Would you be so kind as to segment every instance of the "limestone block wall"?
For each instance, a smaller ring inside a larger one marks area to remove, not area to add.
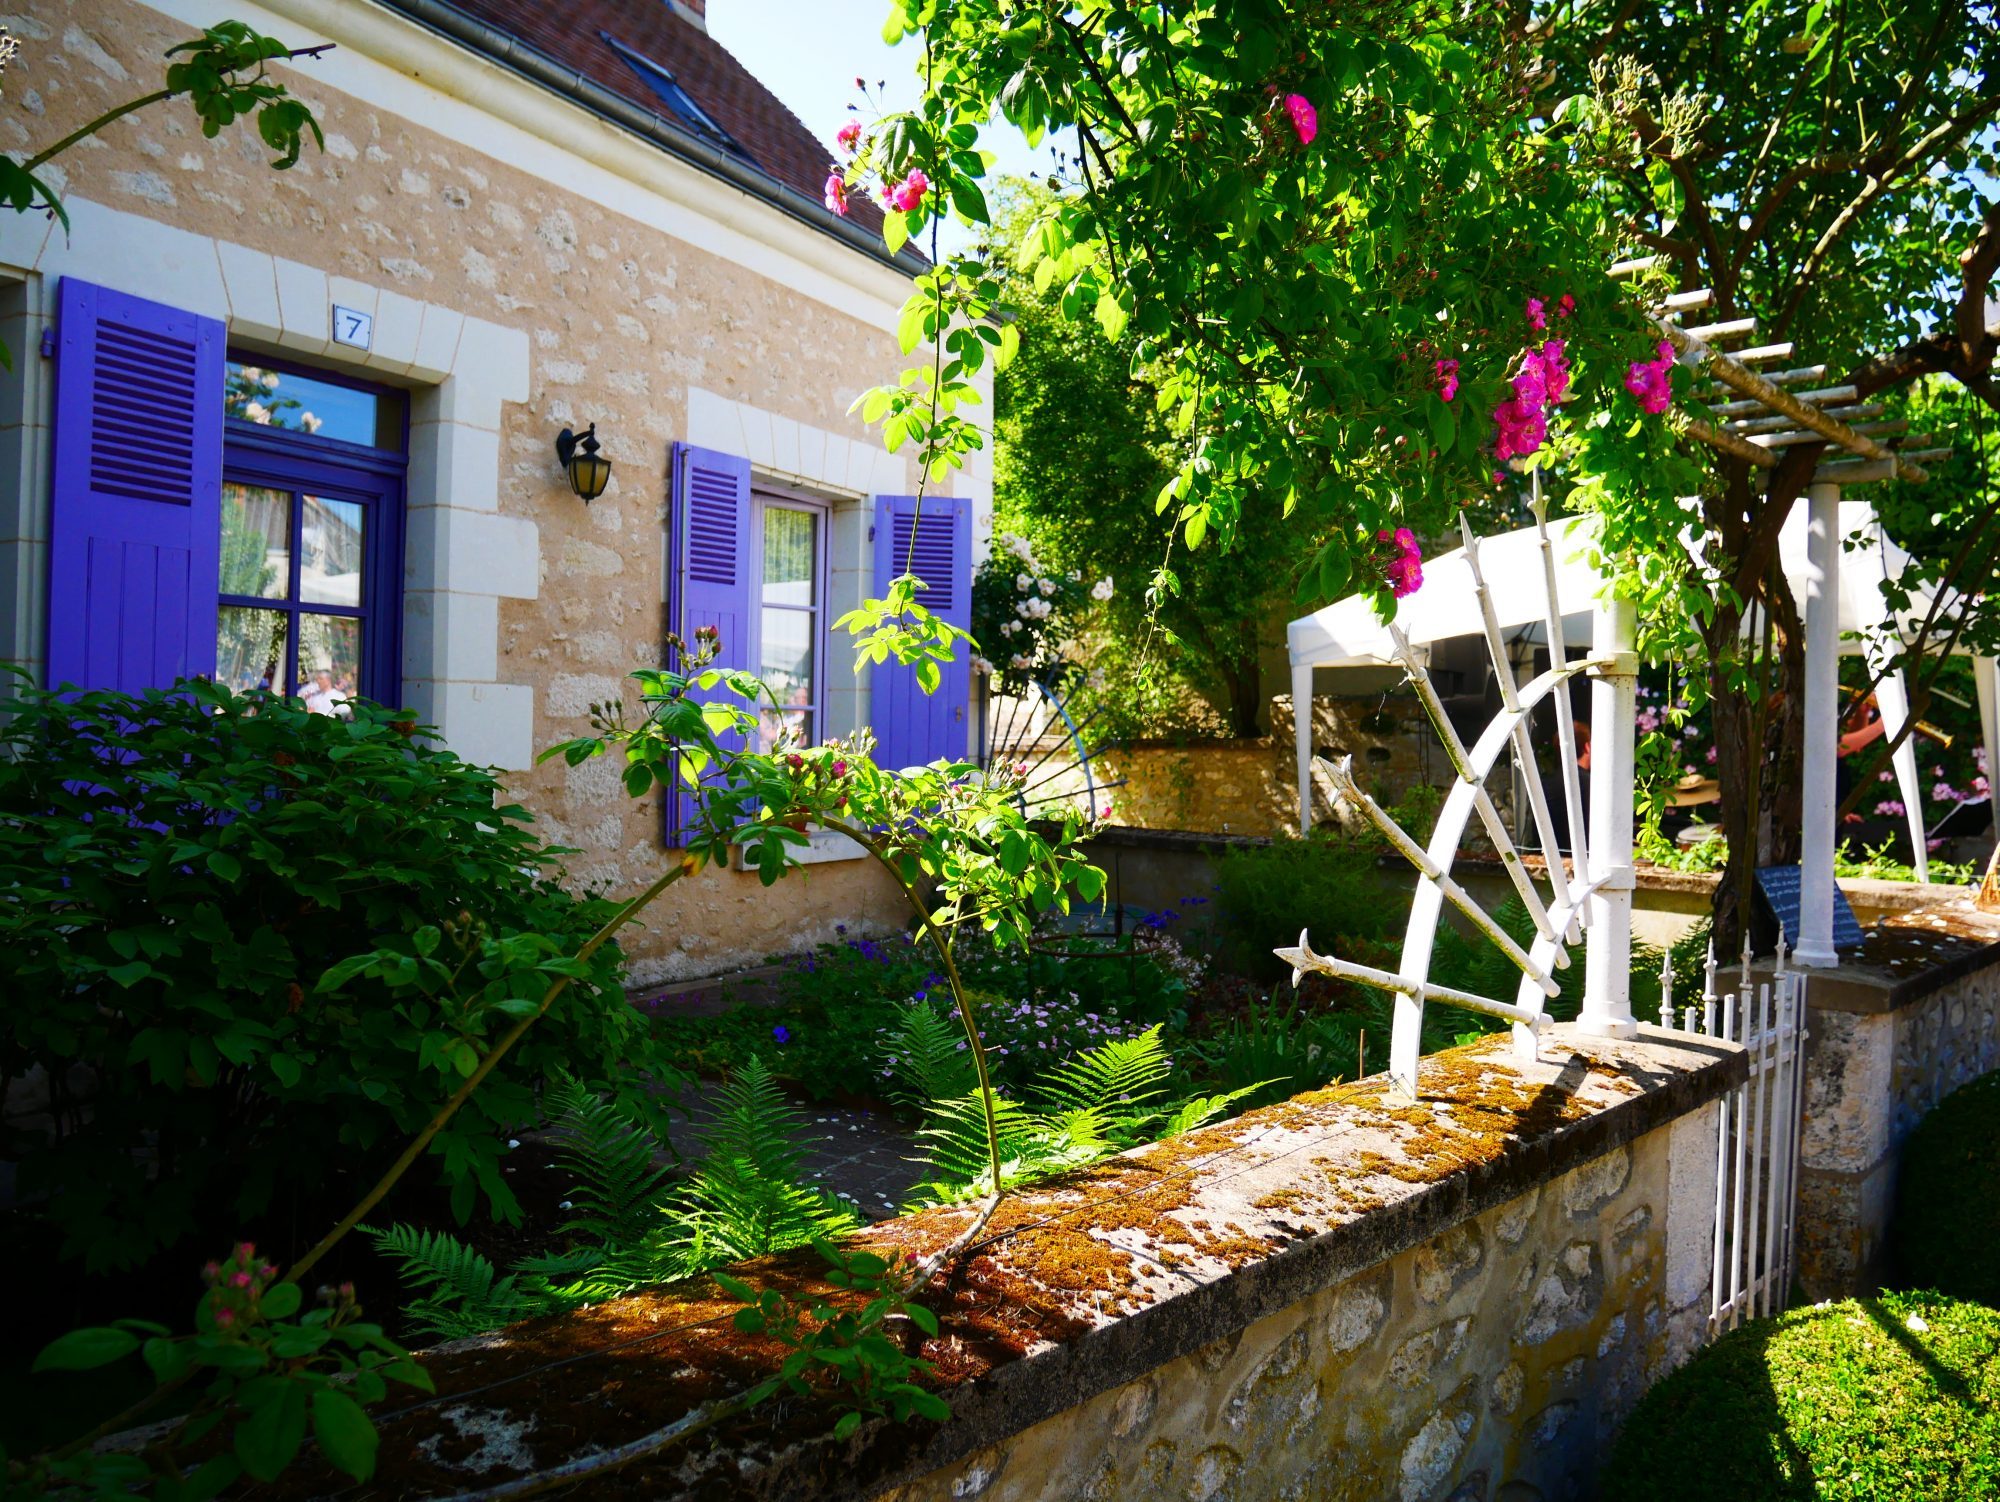
[[[21,45],[0,98],[0,147],[24,155],[159,83],[165,50],[227,14],[295,45],[334,43],[319,60],[274,69],[315,108],[326,142],[280,173],[248,125],[206,141],[183,102],[132,114],[59,159],[47,173],[72,203],[73,234],[26,214],[0,222],[0,316],[17,368],[0,390],[0,661],[39,662],[46,572],[48,383],[34,350],[61,276],[72,274],[225,320],[232,345],[410,389],[411,411],[404,698],[468,757],[502,767],[580,883],[628,895],[654,879],[665,860],[658,802],[626,797],[609,762],[533,764],[536,751],[587,730],[589,702],[619,695],[632,668],[661,663],[665,625],[664,533],[671,447],[679,439],[744,455],[760,481],[810,492],[832,505],[832,611],[857,603],[871,562],[864,517],[871,494],[913,491],[914,471],[847,410],[855,395],[905,364],[893,331],[908,277],[705,175],[381,6],[338,0],[25,0],[6,21]],[[865,862],[844,862],[765,890],[750,876],[718,871],[672,890],[624,941],[639,983],[716,972],[810,944],[838,923],[876,931],[905,921],[894,886]],[[570,492],[551,447],[558,430],[594,423],[615,466],[609,490],[587,507]],[[866,689],[837,650],[829,669],[828,730],[846,732],[867,721]],[[330,341],[329,301],[374,313],[374,348],[362,351]],[[983,456],[950,487],[974,500],[976,538],[988,530],[991,482]]]
[[[1123,1502],[1160,1498],[1327,1498],[1526,1502],[1590,1494],[1600,1454],[1642,1391],[1705,1342],[1717,1109],[1712,1104],[1461,1223],[1383,1263],[948,1467],[883,1495],[895,1502],[1031,1502],[1052,1498]]]
[[[1980,914],[1964,900],[1940,909],[1906,915],[1880,930],[1908,952],[1892,959],[1873,936],[1857,961],[1808,981],[1809,1030],[1798,1215],[1800,1284],[1810,1298],[1832,1297],[1873,1287],[1885,1273],[1885,1234],[1894,1210],[1898,1160],[1908,1135],[1931,1107],[1957,1087],[2000,1066],[2000,918]]]
[[[767,1404],[691,1446],[665,1448],[580,1488],[581,1495],[726,1497],[743,1502],[1188,1499],[1515,1502],[1590,1496],[1603,1449],[1643,1390],[1706,1340],[1719,1098],[1746,1075],[1735,1044],[1646,1028],[1628,1043],[1586,1037],[1559,1025],[1537,1063],[1520,1063],[1501,1039],[1426,1058],[1416,1102],[1395,1098],[1379,1078],[1319,1091],[1010,1193],[970,1254],[920,1294],[940,1323],[937,1335],[898,1334],[930,1362],[953,1416],[942,1424],[869,1422],[844,1442],[830,1438],[834,1414],[814,1403]],[[426,1358],[439,1395],[386,1421],[375,1489],[397,1497],[456,1496],[639,1446],[701,1401],[754,1384],[785,1352],[732,1331],[733,1302],[701,1278],[446,1347]],[[875,1224],[857,1242],[895,1262],[942,1247],[969,1224],[962,1206]],[[818,1259],[803,1251],[740,1266],[746,1281],[802,1298],[826,1292]],[[304,1479],[281,1495],[320,1495],[319,1483]]]

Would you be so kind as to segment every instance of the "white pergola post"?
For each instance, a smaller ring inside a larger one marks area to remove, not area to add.
[[[1292,701],[1294,714],[1299,806],[1299,832],[1302,837],[1309,832],[1312,822],[1312,767],[1313,687],[1314,669],[1310,662],[1294,662],[1292,668]]]
[[[1840,486],[1815,482],[1808,491],[1805,645],[1804,745],[1802,776],[1802,864],[1800,884],[1800,929],[1793,962],[1806,967],[1833,967],[1839,962],[1833,943],[1835,822],[1839,727],[1838,656],[1839,650]]]
[[[1594,609],[1592,655],[1611,664],[1592,670],[1590,797],[1588,847],[1589,878],[1596,888],[1588,900],[1586,988],[1578,1025],[1583,1033],[1626,1039],[1638,1033],[1630,1001],[1630,951],[1633,874],[1634,761],[1637,669],[1635,604],[1627,599],[1600,599]],[[1559,852],[1549,852],[1551,863],[1560,859]]]

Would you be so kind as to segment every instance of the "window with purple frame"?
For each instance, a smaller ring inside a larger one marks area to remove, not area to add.
[[[215,677],[236,689],[269,688],[299,697],[310,711],[335,715],[355,695],[394,703],[400,694],[400,594],[407,423],[403,393],[246,356],[232,356],[227,367]]]

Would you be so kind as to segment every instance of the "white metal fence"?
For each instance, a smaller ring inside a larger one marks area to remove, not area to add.
[[[1717,967],[1711,952],[1705,967],[1703,993],[1673,1014],[1671,956],[1662,973],[1661,1025],[1693,1034],[1724,1038],[1742,1044],[1750,1054],[1747,1079],[1723,1098],[1718,1139],[1710,1323],[1710,1335],[1725,1333],[1747,1319],[1779,1313],[1788,1303],[1795,1263],[1796,1207],[1803,1107],[1803,1046],[1805,1039],[1805,974],[1787,968],[1784,944],[1780,937],[1774,974],[1753,979],[1747,952],[1735,987],[1717,993]]]

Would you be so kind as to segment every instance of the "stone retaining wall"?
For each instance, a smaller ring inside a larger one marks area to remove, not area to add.
[[[1872,1289],[1887,1272],[1885,1235],[1893,1215],[1899,1154],[1911,1130],[1942,1097],[1977,1076],[2000,1068],[2000,915],[1981,914],[1967,900],[1892,918],[1871,934],[1867,945],[1835,970],[1814,973],[1808,982],[1809,1029],[1799,1200],[1799,1283],[1814,1300]]]
[[[942,1328],[919,1348],[936,1365],[954,1415],[946,1423],[868,1424],[844,1443],[830,1440],[831,1415],[814,1404],[770,1403],[720,1432],[585,1483],[582,1495],[756,1499],[1154,1499],[1396,1498],[1401,1502],[1520,1502],[1589,1495],[1604,1445],[1644,1388],[1705,1340],[1718,1097],[1746,1073],[1735,1045],[1647,1029],[1632,1043],[1585,1038],[1562,1025],[1539,1064],[1518,1065],[1501,1039],[1426,1059],[1419,1103],[1397,1102],[1379,1079],[1312,1093],[1008,1196],[973,1254],[922,1294]],[[751,1385],[783,1353],[730,1329],[731,1303],[701,1278],[431,1353],[439,1396],[386,1422],[375,1492],[414,1498],[480,1489],[635,1442],[703,1399]],[[936,1210],[875,1225],[859,1241],[892,1256],[940,1246],[967,1223],[968,1210]],[[738,1269],[748,1281],[797,1293],[818,1286],[815,1258],[791,1253]]]

